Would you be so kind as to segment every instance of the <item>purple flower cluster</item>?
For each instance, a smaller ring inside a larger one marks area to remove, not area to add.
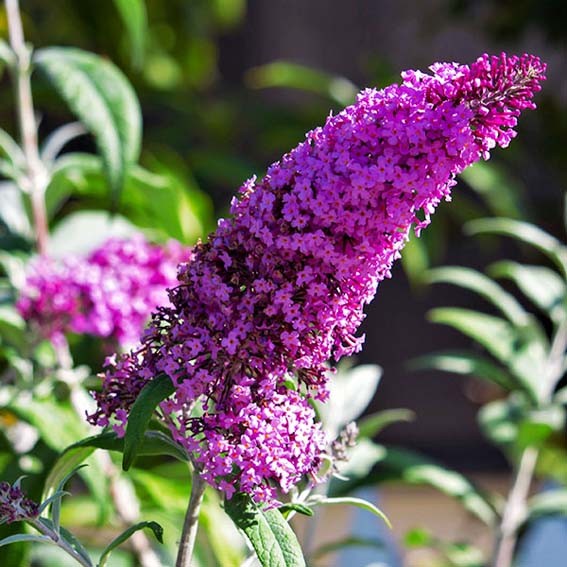
[[[506,146],[514,133],[517,116],[523,108],[533,108],[532,98],[544,78],[545,66],[535,57],[483,56],[471,65],[436,64],[430,74],[410,71],[403,74],[403,83],[380,90],[365,89],[353,104],[306,135],[306,140],[270,167],[265,178],[246,182],[231,207],[232,218],[221,220],[215,233],[193,250],[191,261],[179,268],[179,285],[170,291],[171,306],[157,309],[138,350],[108,364],[101,393],[95,394],[99,408],[90,418],[91,422],[106,426],[112,417],[117,431],[122,429],[133,401],[146,383],[159,374],[170,376],[177,392],[160,407],[176,439],[191,453],[205,479],[229,496],[236,490],[252,493],[258,501],[272,501],[281,489],[284,493],[303,476],[317,474],[326,442],[306,397],[327,398],[326,362],[358,351],[364,338],[354,336],[364,316],[363,307],[373,299],[379,281],[389,276],[392,263],[399,257],[412,225],[417,233],[430,222],[430,216],[442,199],[448,199],[457,174],[482,157],[495,145]]]
[[[177,265],[189,256],[190,252],[174,240],[162,247],[147,242],[141,234],[127,239],[111,238],[87,257],[70,257],[62,261],[40,257],[32,263],[19,299],[17,306],[23,318],[39,331],[40,335],[58,343],[67,332],[92,335],[110,340],[112,344],[127,348],[137,343],[140,335],[152,312],[158,305],[166,304],[168,300],[166,288],[176,284]]]
[[[35,519],[39,516],[39,508],[37,504],[25,496],[25,495],[18,485],[18,483],[11,485],[6,482],[0,482],[0,525],[4,523],[11,523],[19,521]]]

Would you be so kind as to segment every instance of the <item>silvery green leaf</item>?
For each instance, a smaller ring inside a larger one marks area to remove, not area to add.
[[[330,374],[330,397],[327,403],[318,405],[317,408],[325,429],[331,437],[336,437],[342,427],[359,417],[370,403],[376,391],[383,371],[379,366],[367,364],[358,366],[344,370],[339,369],[336,374]]]

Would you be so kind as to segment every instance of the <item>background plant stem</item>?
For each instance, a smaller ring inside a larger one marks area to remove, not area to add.
[[[511,567],[518,537],[518,528],[525,515],[526,509],[526,502],[533,477],[538,456],[538,450],[533,447],[527,447],[523,453],[517,471],[512,488],[509,494],[504,511],[494,555],[493,567]]]
[[[14,75],[19,127],[22,147],[26,162],[26,185],[25,190],[29,192],[36,235],[38,252],[43,255],[47,253],[48,231],[48,226],[45,202],[45,191],[48,185],[49,175],[40,158],[38,147],[37,126],[34,112],[30,78],[31,74],[31,49],[25,44],[19,5],[19,0],[5,0],[8,23],[10,44],[15,56],[15,65],[12,71]]]
[[[206,485],[194,468],[190,501],[187,509],[176,563],[176,567],[191,567],[193,551],[195,543],[198,527],[199,513]]]

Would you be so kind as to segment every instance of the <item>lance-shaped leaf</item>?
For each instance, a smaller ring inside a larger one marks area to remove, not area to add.
[[[422,356],[415,359],[410,362],[410,367],[415,370],[426,369],[434,369],[446,372],[470,376],[483,379],[494,383],[507,390],[514,390],[517,386],[517,381],[501,367],[482,357],[472,353],[456,351],[445,351]]]
[[[521,221],[503,218],[487,218],[483,219],[478,219],[467,223],[465,229],[468,234],[498,234],[508,236],[531,245],[539,250],[546,255],[560,268],[564,275],[567,275],[567,248],[556,238],[534,225]]]
[[[160,402],[164,400],[174,393],[175,389],[171,380],[167,375],[161,374],[155,378],[144,387],[133,405],[130,411],[124,439],[123,465],[123,469],[127,470],[131,467],[143,444],[145,437],[151,418]]]
[[[388,426],[395,423],[412,421],[415,417],[415,415],[413,411],[401,408],[380,411],[369,415],[363,418],[357,423],[358,427],[358,438],[371,438],[375,436]]]
[[[511,261],[500,261],[489,266],[488,271],[493,277],[507,278],[513,281],[523,294],[555,322],[561,321],[567,314],[566,300],[567,296],[567,287],[564,280],[552,269],[541,266],[526,265]]]
[[[110,555],[114,549],[129,539],[135,532],[148,528],[153,532],[157,540],[161,543],[163,543],[163,528],[157,522],[151,521],[143,521],[131,526],[111,542],[103,551],[100,557],[97,567],[104,567],[109,559]]]
[[[285,61],[276,61],[251,69],[247,74],[247,82],[254,88],[266,88],[279,87],[297,89],[315,93],[328,98],[344,106],[352,103],[359,89],[350,81],[342,77],[337,77],[309,67]]]
[[[567,516],[567,489],[563,488],[558,488],[543,492],[531,498],[528,503],[528,514],[526,520],[530,521],[543,516],[556,515]]]
[[[65,449],[54,464],[45,481],[44,495],[48,496],[68,473],[83,462],[97,449],[120,452],[124,452],[124,439],[118,437],[112,430],[95,436],[89,437],[70,446]],[[184,462],[188,461],[187,453],[167,435],[159,431],[147,430],[142,442],[138,449],[138,456],[165,455],[170,456]]]
[[[424,279],[427,283],[443,283],[452,284],[467,289],[476,293],[492,304],[495,307],[512,323],[518,326],[522,326],[527,325],[530,321],[530,317],[518,301],[487,276],[475,270],[468,268],[456,266],[448,266],[430,270],[425,274]]]
[[[43,71],[70,108],[93,135],[105,167],[106,176],[116,199],[122,188],[127,168],[138,160],[141,140],[141,114],[139,104],[133,89],[121,71],[108,61],[96,55],[74,48],[53,47],[40,49],[34,55],[34,64]]]
[[[460,308],[438,308],[429,312],[428,317],[432,322],[448,325],[468,336],[484,347],[491,354],[508,367],[511,373],[518,378],[524,390],[535,403],[545,395],[547,386],[541,378],[544,372],[548,347],[543,336],[532,326],[517,328],[509,322],[503,319],[471,310]]]
[[[255,550],[258,559],[262,567],[305,567],[306,565],[300,546],[295,535],[290,526],[279,511],[273,509],[263,513],[248,495],[240,493],[225,502],[225,510],[238,528],[242,530]]]
[[[316,505],[351,505],[367,511],[375,515],[384,521],[389,528],[392,527],[391,523],[387,516],[379,509],[375,505],[368,501],[357,497],[326,497],[313,503]]]

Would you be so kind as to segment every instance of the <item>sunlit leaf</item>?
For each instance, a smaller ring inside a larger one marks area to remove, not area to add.
[[[319,70],[295,63],[284,61],[276,61],[249,70],[246,77],[247,83],[254,88],[267,88],[280,87],[291,88],[316,93],[344,106],[352,103],[359,89],[350,81],[342,77],[337,77]]]
[[[335,437],[343,426],[359,417],[371,401],[377,389],[383,371],[378,365],[360,365],[346,370],[339,368],[336,374],[331,375],[329,385],[330,393],[329,400],[324,404],[318,404],[317,409],[325,428],[329,433],[331,437]]]
[[[530,300],[553,320],[557,322],[565,318],[567,314],[566,298],[567,294],[567,287],[564,280],[554,271],[546,267],[526,265],[510,261],[501,261],[491,265],[488,272],[495,277],[511,279]]]
[[[540,400],[544,396],[548,386],[542,378],[543,370],[546,364],[548,346],[545,338],[540,332],[539,328],[528,326],[521,328],[514,327],[511,323],[503,319],[471,310],[460,308],[438,308],[428,312],[429,319],[434,322],[451,326],[476,341],[503,364],[507,365],[510,371],[520,382],[525,392],[535,401]]]
[[[434,369],[456,374],[465,375],[489,381],[507,390],[514,390],[517,386],[517,381],[502,368],[490,361],[482,357],[472,353],[453,351],[446,351],[422,356],[409,362],[412,369]]]
[[[386,427],[392,424],[403,422],[410,422],[416,417],[413,411],[406,409],[392,409],[390,410],[384,410],[366,416],[357,422],[359,434],[358,433],[359,438],[371,438],[375,436],[379,433]]]
[[[231,499],[225,501],[225,510],[239,529],[243,531],[253,547],[262,567],[305,567],[305,562],[301,548],[293,531],[281,513],[277,510],[261,511],[248,495],[240,493],[234,495]]]
[[[474,292],[481,296],[499,310],[513,324],[519,326],[525,326],[530,320],[529,314],[524,309],[518,301],[487,276],[475,270],[469,268],[457,266],[448,266],[430,270],[425,274],[424,279],[427,283],[446,283],[458,286]]]
[[[519,200],[523,188],[511,178],[507,172],[495,163],[482,161],[476,163],[472,166],[467,168],[462,172],[459,175],[470,187],[482,197],[494,215],[517,218],[522,216],[522,212]]]
[[[135,94],[127,79],[118,68],[108,61],[96,55],[74,48],[49,47],[35,51],[34,62],[46,74],[58,92],[81,121],[94,136],[104,164],[107,178],[116,201],[121,192],[128,167],[138,159],[140,149],[142,124],[139,104]]]
[[[352,497],[327,497],[314,502],[315,505],[351,505],[365,510],[375,515],[384,521],[388,527],[392,527],[391,523],[385,514],[372,503],[360,498]]]
[[[311,507],[307,505],[301,503],[295,502],[290,502],[278,507],[278,509],[288,520],[289,512],[296,512],[302,515],[309,516],[313,516],[313,511]]]
[[[61,454],[51,469],[45,482],[44,495],[49,495],[61,481],[65,475],[87,459],[97,448],[112,451],[123,452],[124,444],[124,439],[118,437],[114,432],[110,431],[84,439],[66,448]],[[158,431],[149,430],[145,432],[143,441],[138,450],[138,456],[168,455],[187,463],[188,457],[184,450],[165,434]]]
[[[532,245],[550,258],[562,271],[564,275],[567,275],[567,248],[557,239],[538,227],[528,223],[511,219],[499,218],[488,218],[471,221],[465,227],[467,234],[498,234],[511,237],[522,242]]]
[[[11,544],[21,542],[49,543],[53,543],[49,537],[41,535],[29,534],[16,534],[18,535],[13,535],[0,540],[0,547]]]
[[[527,522],[543,516],[558,515],[567,516],[567,489],[563,488],[558,488],[545,491],[532,497],[528,503],[528,511]]]

